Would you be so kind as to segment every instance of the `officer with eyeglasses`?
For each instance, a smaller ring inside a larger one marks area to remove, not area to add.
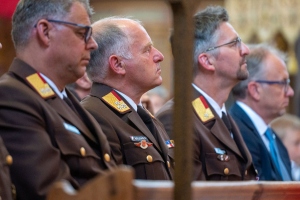
[[[226,10],[219,6],[213,6],[199,12],[194,16],[195,27],[194,40],[194,65],[189,67],[193,67],[194,74],[192,86],[194,96],[191,103],[193,111],[194,149],[194,170],[193,179],[198,180],[231,181],[252,180],[256,180],[256,173],[252,163],[252,159],[250,153],[247,148],[237,127],[227,112],[224,104],[232,88],[241,80],[247,79],[248,73],[245,57],[249,53],[249,49],[241,40],[238,34],[229,22],[229,17]],[[156,116],[163,124],[171,138],[173,138],[172,128],[173,100],[169,100],[157,113]],[[184,132],[181,136],[184,137]]]
[[[288,181],[292,180],[290,159],[287,151],[282,142],[274,131],[269,125],[271,121],[284,114],[289,103],[289,98],[293,96],[294,92],[290,85],[289,74],[286,65],[286,58],[284,54],[272,46],[265,44],[259,44],[255,45],[250,45],[250,54],[246,57],[247,61],[247,67],[249,71],[249,78],[239,83],[233,88],[232,93],[236,101],[229,111],[239,127],[246,144],[253,158],[254,165],[258,172],[260,180],[281,181]]]
[[[13,15],[12,28],[12,35],[17,57],[13,61],[7,73],[0,78],[0,135],[13,159],[10,171],[12,181],[15,186],[17,199],[30,199],[34,200],[45,199],[48,192],[54,183],[63,179],[69,181],[75,189],[78,189],[88,181],[99,175],[103,174],[116,166],[112,158],[109,144],[101,128],[91,115],[83,108],[65,86],[83,76],[90,59],[91,50],[97,49],[97,44],[91,36],[92,32],[90,19],[92,12],[88,0],[20,0]]]

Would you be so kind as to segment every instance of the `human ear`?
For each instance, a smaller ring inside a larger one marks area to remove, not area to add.
[[[42,19],[38,21],[39,22],[35,25],[36,31],[36,33],[40,43],[44,45],[49,46],[50,44],[50,38],[51,40],[50,34],[52,33],[50,33],[53,28],[53,26],[47,20],[43,19]]]
[[[252,81],[250,82],[249,82],[247,86],[248,92],[251,97],[257,101],[261,98],[260,97],[262,91],[260,86],[259,83],[257,83],[253,81]]]
[[[118,56],[114,55],[111,55],[109,58],[109,66],[111,69],[113,71],[118,74],[125,74],[126,72],[125,66],[126,66],[122,58]]]
[[[214,65],[215,59],[214,57],[210,55],[205,53],[201,53],[198,57],[198,63],[205,69],[211,71],[215,71],[215,67]]]

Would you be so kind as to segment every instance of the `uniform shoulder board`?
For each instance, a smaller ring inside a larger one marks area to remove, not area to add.
[[[128,111],[129,109],[130,111],[130,107],[125,104],[125,103],[115,91],[114,90],[112,91],[106,95],[101,98],[112,107],[121,113],[124,113]]]
[[[203,123],[204,123],[212,119],[214,119],[214,116],[205,99],[203,96],[201,96],[192,101],[192,104],[195,111]]]
[[[26,77],[26,79],[29,83],[38,93],[41,97],[45,99],[51,97],[55,96],[55,93],[45,80],[41,77],[39,73],[35,73],[35,74],[30,75]]]

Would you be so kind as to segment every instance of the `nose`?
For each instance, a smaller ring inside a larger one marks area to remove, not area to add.
[[[293,97],[294,96],[294,92],[293,88],[289,85],[288,84],[288,89],[286,95],[288,97]]]
[[[154,57],[155,58],[153,58],[155,63],[162,62],[164,58],[163,54],[157,49],[153,47],[155,52]]]
[[[248,55],[250,51],[249,50],[248,46],[242,42],[241,43],[241,47],[240,51],[242,56],[244,56]]]
[[[96,42],[93,37],[90,37],[86,44],[86,48],[90,50],[94,50],[98,48],[98,44]]]

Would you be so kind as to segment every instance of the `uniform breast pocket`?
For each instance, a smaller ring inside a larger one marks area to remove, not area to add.
[[[152,146],[150,146],[145,149],[143,149],[140,147],[135,146],[133,142],[132,142],[122,145],[124,146],[124,150],[125,158],[127,163],[126,164],[130,165],[134,168],[135,172],[135,178],[138,179],[161,180],[168,180],[169,178],[165,163],[159,152]]]
[[[60,128],[56,129],[55,139],[57,143],[59,149],[61,153],[62,157],[65,161],[70,167],[71,171],[76,172],[82,171],[81,173],[85,171],[86,169],[88,172],[92,165],[93,166],[98,166],[100,163],[100,158],[89,145],[85,139],[81,134],[77,134],[64,129],[58,129]]]
[[[145,163],[164,162],[159,152],[155,148],[152,144],[152,146],[149,146],[145,149],[142,148],[135,145],[133,144],[135,143],[131,142],[123,145],[124,149],[124,152],[127,164],[133,166],[139,164]]]
[[[215,175],[228,177],[229,176],[233,176],[240,177],[241,175],[235,155],[231,154],[224,154],[222,155],[214,153],[206,153],[205,156],[205,164],[208,177],[209,176],[213,176]]]

